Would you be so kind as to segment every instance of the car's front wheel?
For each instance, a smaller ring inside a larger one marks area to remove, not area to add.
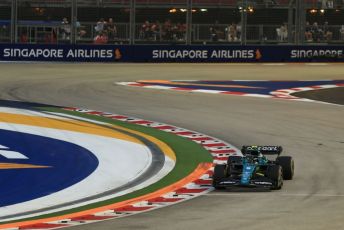
[[[213,187],[215,187],[215,189],[221,189],[224,187],[220,187],[218,184],[220,181],[224,179],[226,175],[225,176],[226,172],[226,165],[222,165],[219,164],[215,165],[214,169],[213,180]]]
[[[294,161],[292,157],[288,156],[281,156],[276,159],[276,163],[280,165],[282,167],[283,171],[283,179],[288,180],[292,180],[292,179],[294,175]]]
[[[282,188],[283,184],[282,167],[279,165],[272,165],[268,167],[267,172],[267,177],[273,181],[273,186],[270,188],[273,190],[278,190]]]

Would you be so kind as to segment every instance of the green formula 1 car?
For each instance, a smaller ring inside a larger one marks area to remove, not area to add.
[[[239,186],[248,187],[262,187],[274,190],[281,189],[283,185],[283,180],[291,180],[294,175],[294,159],[290,156],[280,156],[282,150],[282,146],[242,146],[242,156],[230,156],[228,159],[227,164],[219,164],[215,165],[213,179],[213,186],[217,189]],[[273,160],[268,160],[267,155],[276,155],[277,157]]]

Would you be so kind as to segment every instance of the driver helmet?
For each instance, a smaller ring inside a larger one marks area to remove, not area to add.
[[[250,155],[258,157],[261,157],[262,155],[258,147],[259,146],[252,146],[251,148]]]

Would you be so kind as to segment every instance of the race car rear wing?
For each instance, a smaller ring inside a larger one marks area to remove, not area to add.
[[[281,154],[283,150],[282,146],[243,146],[241,150],[244,155],[248,153],[248,154],[256,148],[264,155],[279,155]]]

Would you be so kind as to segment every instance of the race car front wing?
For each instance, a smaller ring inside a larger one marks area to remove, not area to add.
[[[272,180],[268,178],[262,177],[263,178],[256,179],[252,179],[247,183],[242,183],[241,179],[226,178],[220,181],[216,182],[214,182],[216,187],[221,187],[225,188],[232,187],[257,187],[270,188],[274,185],[273,184]]]

